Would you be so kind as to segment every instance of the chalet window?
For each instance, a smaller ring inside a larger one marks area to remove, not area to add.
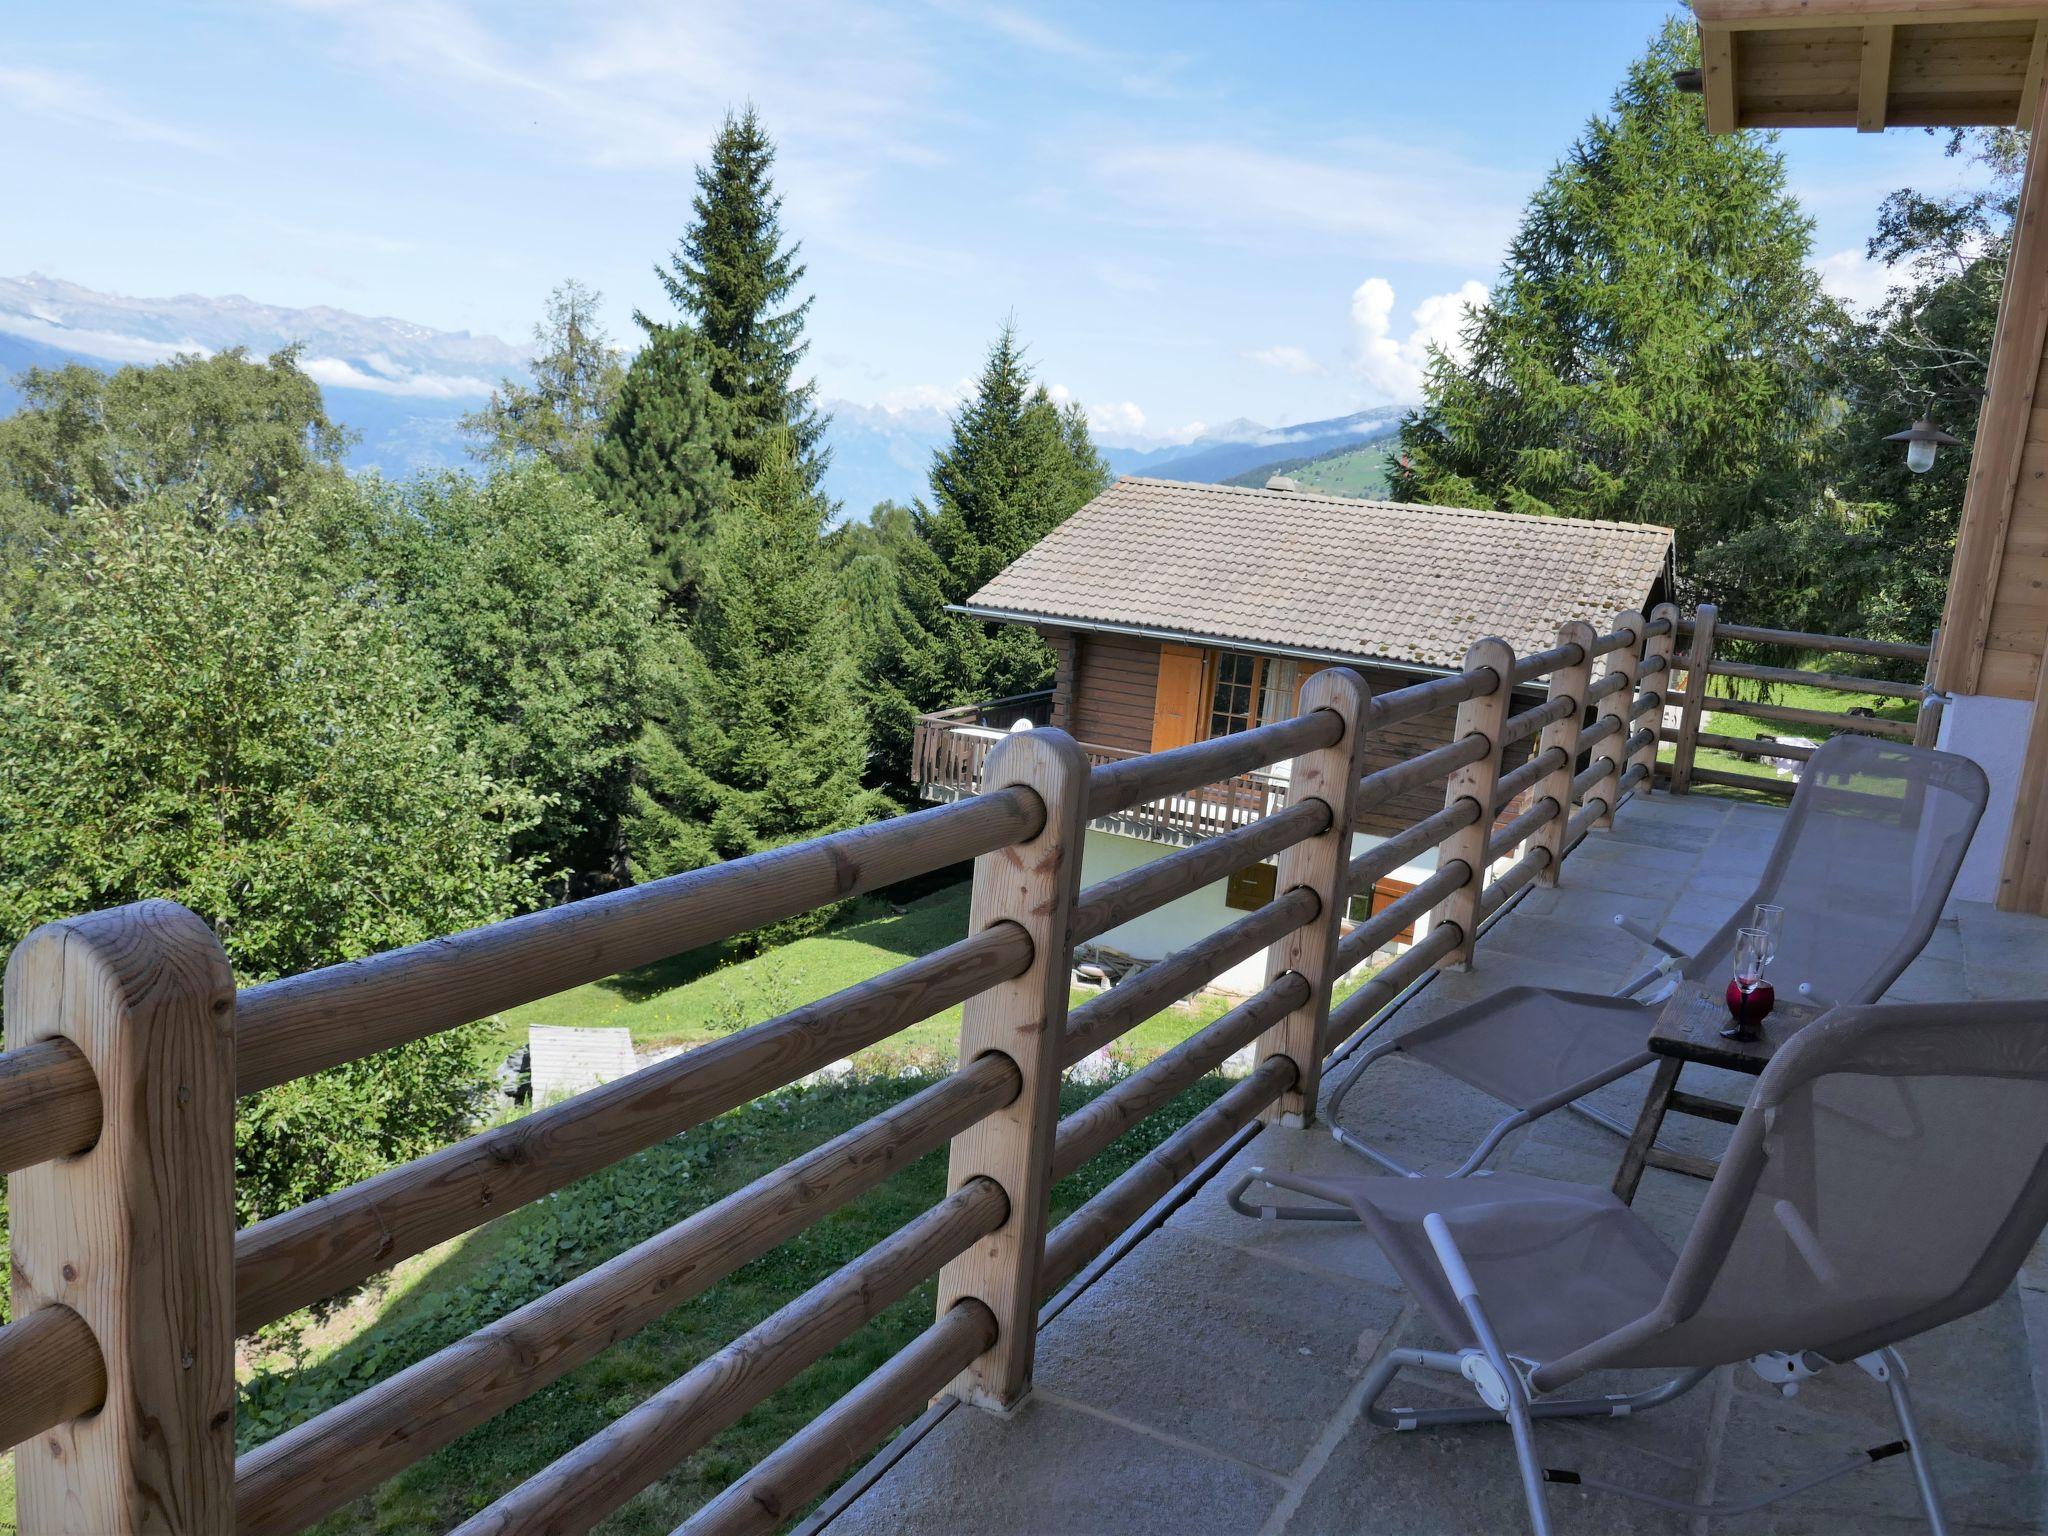
[[[1215,653],[1207,738],[1213,739],[1249,729],[1256,723],[1256,712],[1259,701],[1263,658],[1238,652],[1220,651]]]

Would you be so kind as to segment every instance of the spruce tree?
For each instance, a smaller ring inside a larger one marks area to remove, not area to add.
[[[813,385],[794,382],[795,369],[809,347],[802,334],[811,299],[788,303],[805,273],[795,242],[785,246],[771,174],[776,150],[750,105],[741,113],[728,115],[713,145],[710,163],[697,171],[692,223],[666,266],[655,270],[669,296],[706,344],[711,389],[730,407],[724,455],[735,479],[745,480],[762,471],[771,438],[786,436],[806,490],[816,490],[828,455],[821,441],[826,421],[816,411]]]
[[[1019,626],[990,624],[949,613],[946,606],[962,602],[1107,486],[1111,478],[1077,405],[1062,407],[1034,382],[1013,326],[1005,324],[989,354],[973,395],[954,419],[951,439],[933,456],[931,504],[919,503],[911,510],[911,535],[894,545],[899,597],[872,638],[871,702],[880,775],[891,783],[907,772],[913,716],[922,710],[1025,692],[1046,686],[1052,676],[1053,654],[1036,634]]]
[[[720,520],[705,563],[697,610],[679,647],[666,728],[648,732],[630,832],[635,875],[643,880],[852,826],[886,812],[887,802],[862,786],[869,748],[858,692],[856,648],[821,532],[828,508],[805,482],[787,434],[768,440],[756,477],[735,488],[731,513]]]
[[[1687,601],[1731,597],[1741,612],[1769,611],[1741,536],[1802,517],[1814,502],[1815,466],[1830,406],[1824,371],[1815,367],[1841,317],[1806,265],[1812,227],[1787,189],[1783,159],[1764,135],[1707,135],[1699,97],[1677,91],[1672,72],[1699,64],[1692,24],[1673,17],[1630,68],[1608,115],[1594,119],[1531,200],[1487,308],[1466,324],[1467,362],[1435,351],[1426,376],[1424,406],[1404,421],[1394,494],[1407,500],[1666,524],[1677,528],[1680,579]]]
[[[720,452],[729,410],[710,387],[706,345],[689,327],[662,325],[644,320],[648,339],[628,369],[593,462],[592,483],[602,501],[643,528],[653,583],[669,601],[686,606],[692,598],[711,525],[729,489],[729,472]]]

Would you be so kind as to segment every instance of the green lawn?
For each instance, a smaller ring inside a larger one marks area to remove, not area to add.
[[[628,1028],[640,1048],[701,1044],[870,978],[965,936],[969,912],[969,886],[962,882],[897,908],[875,899],[863,902],[831,929],[747,960],[734,960],[722,946],[698,951],[516,1008],[503,1015],[491,1046],[498,1058],[518,1045],[531,1024]],[[1149,1059],[1219,1016],[1226,1004],[1206,999],[1198,1004],[1170,1009],[1129,1033],[1121,1045],[1133,1060]],[[860,1057],[908,1057],[938,1063],[954,1059],[961,1011],[957,1005],[898,1034]],[[1076,1004],[1093,994],[1076,992]]]
[[[1880,718],[1911,724],[1918,712],[1914,702],[1876,695],[1860,695],[1804,685],[1775,685],[1770,691],[1767,703],[1843,714],[1852,707],[1868,707]],[[1726,737],[1754,740],[1767,735],[1776,737],[1797,736],[1820,742],[1836,733],[1824,727],[1767,721],[1725,711],[1710,712],[1701,730]],[[1696,766],[1719,771],[1773,777],[1773,768],[1722,749],[1700,748],[1696,756]],[[1784,803],[1783,797],[1733,787],[1698,785],[1695,791],[1778,804]],[[1667,767],[1673,760],[1674,746],[1667,742],[1659,747],[1659,761]],[[1727,679],[1715,679],[1716,690],[1726,687]],[[1794,787],[1792,779],[1784,779],[1787,794]]]

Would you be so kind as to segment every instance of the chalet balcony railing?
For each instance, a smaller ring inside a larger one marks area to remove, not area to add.
[[[1123,830],[1175,841],[1201,840],[1260,820],[1287,804],[1288,786],[1285,776],[1255,771],[1121,809],[1103,820]],[[913,776],[924,798],[945,801],[980,792],[987,757],[1009,732],[1010,727],[988,723],[1015,712],[1001,706],[1052,696],[1048,693],[920,715],[915,722],[913,742]],[[1143,758],[1147,754],[1082,742],[1078,743],[1092,767]]]
[[[1358,673],[1333,667],[1308,679],[1299,717],[1173,751],[1098,761],[1054,728],[1005,734],[976,760],[972,792],[950,804],[304,974],[237,989],[215,934],[187,909],[159,900],[44,925],[10,955],[0,1079],[0,1171],[9,1172],[15,1321],[0,1330],[0,1446],[14,1445],[22,1531],[279,1536],[304,1529],[519,1403],[935,1150],[951,1146],[947,1196],[465,1522],[457,1536],[588,1531],[884,1310],[935,1276],[940,1300],[933,1325],[685,1523],[685,1536],[774,1531],[941,1391],[986,1404],[1013,1403],[1027,1386],[1040,1307],[1253,1120],[1312,1116],[1324,1063],[1434,969],[1469,966],[1481,927],[1533,882],[1554,883],[1576,843],[1651,783],[1658,731],[1681,619],[1669,606],[1562,629],[1554,648],[1518,659],[1499,639],[1476,642],[1459,672],[1374,698]],[[966,936],[883,974],[235,1231],[236,1098],[964,860],[976,863]],[[957,1005],[963,1015],[953,1075],[237,1458],[235,1339]],[[1075,946],[1267,857],[1280,860],[1274,900],[1069,1009]],[[1284,762],[1285,802],[1105,882],[1080,889],[1082,834],[1088,823],[1226,788]],[[1063,1119],[1061,1071],[1263,950],[1264,988]],[[1050,1231],[1048,1190],[1246,1045],[1253,1070]],[[1443,807],[1355,857],[1349,830],[1362,809],[1440,782]],[[1447,744],[1366,774],[1364,747],[1389,725],[1455,709]],[[1436,874],[1349,932],[1339,925],[1350,896],[1434,848]],[[1334,982],[1427,912],[1428,935],[1333,1007]],[[1511,714],[1513,688],[1545,678],[1545,702]],[[1529,760],[1503,773],[1504,749],[1533,737]]]

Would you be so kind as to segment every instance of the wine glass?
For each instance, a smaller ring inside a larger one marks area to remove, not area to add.
[[[1751,926],[1764,931],[1767,941],[1764,959],[1766,965],[1775,961],[1781,943],[1784,925],[1785,911],[1784,906],[1768,903],[1758,903],[1754,905]]]
[[[1770,957],[1771,936],[1764,927],[1745,927],[1738,930],[1734,947],[1733,964],[1734,978],[1739,988],[1745,993],[1752,991],[1761,980]]]

